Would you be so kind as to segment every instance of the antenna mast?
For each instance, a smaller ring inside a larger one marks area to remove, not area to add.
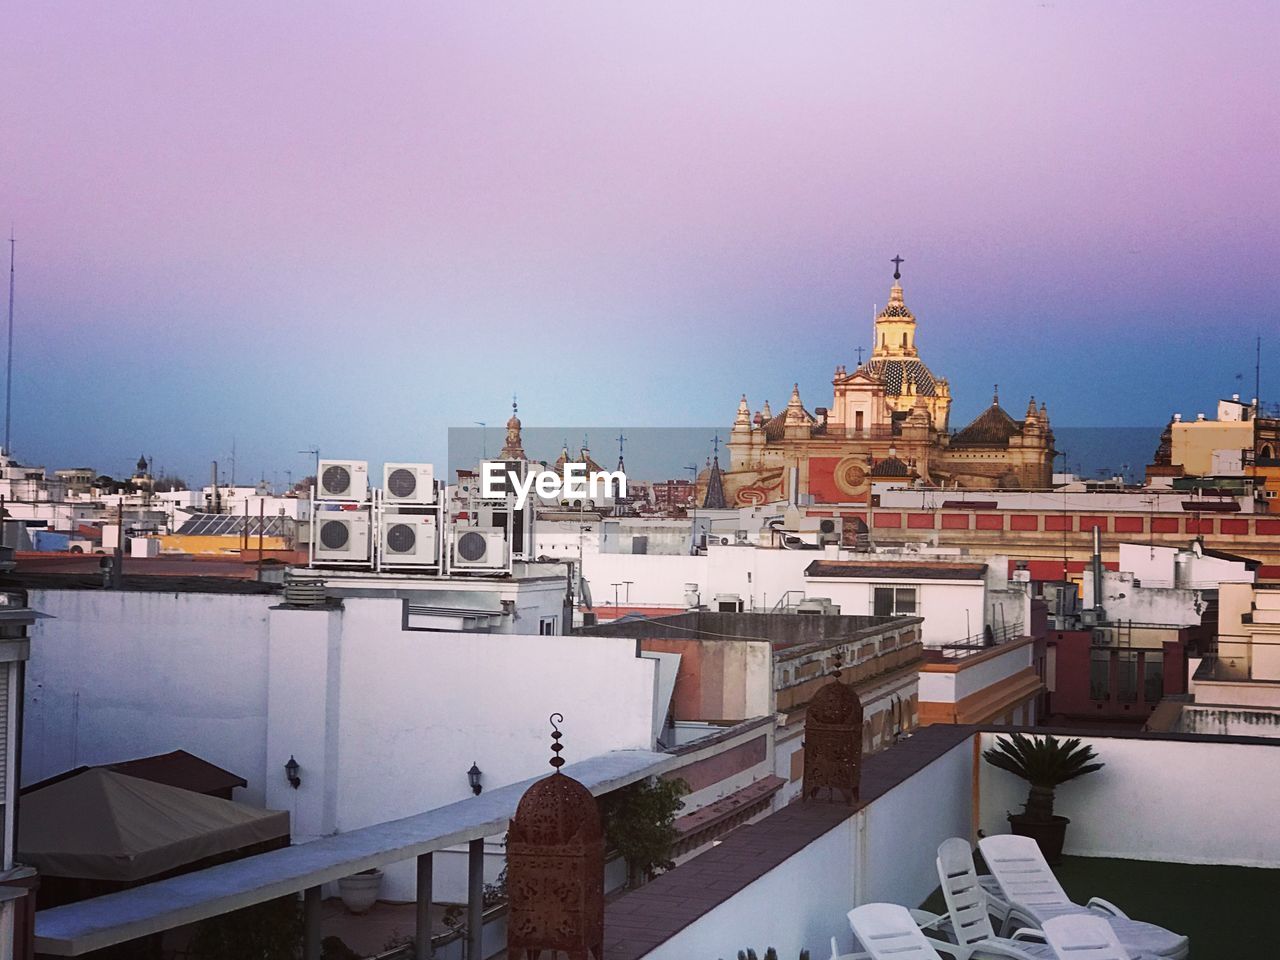
[[[7,345],[6,373],[5,410],[4,439],[3,453],[10,454],[12,374],[13,344],[14,293],[15,289],[15,253],[16,239],[11,225],[10,246],[11,244]]]

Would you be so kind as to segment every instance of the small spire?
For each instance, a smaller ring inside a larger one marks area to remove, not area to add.
[[[998,384],[995,384],[993,391],[993,406],[999,406],[998,388]]]
[[[564,721],[563,715],[557,712],[550,715],[549,720],[553,728],[551,748],[553,755],[549,762],[558,774],[560,767],[564,765],[566,761],[560,756],[560,752],[564,749],[560,742],[562,735],[557,724]]]
[[[762,408],[761,413],[762,416],[765,421],[772,419],[772,414],[768,400],[766,399]]]
[[[898,255],[896,256],[889,261],[895,264],[895,270],[893,276],[894,280],[897,281],[901,280],[900,267],[901,263],[906,261]]]

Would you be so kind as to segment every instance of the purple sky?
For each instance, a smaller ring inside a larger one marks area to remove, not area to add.
[[[23,460],[122,471],[142,452],[194,479],[237,441],[240,476],[304,471],[303,447],[370,459],[444,459],[446,427],[505,420],[514,388],[526,423],[728,424],[740,393],[780,407],[796,379],[809,408],[829,402],[831,371],[870,341],[872,303],[886,300],[893,255],[901,252],[907,303],[919,317],[921,356],[952,383],[957,427],[988,403],[993,381],[1016,414],[1034,391],[1059,425],[1145,425],[1208,410],[1218,394],[1253,393],[1253,337],[1264,336],[1263,397],[1280,401],[1280,108],[1280,4],[1204,2],[911,4],[389,4],[24,3],[8,11],[0,38],[0,221],[14,221],[19,239],[13,448]]]

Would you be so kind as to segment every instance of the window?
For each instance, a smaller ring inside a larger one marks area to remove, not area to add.
[[[873,614],[877,616],[908,615],[913,615],[917,612],[916,597],[916,589],[912,587],[875,587],[873,597]]]
[[[1138,695],[1138,652],[1131,650],[1120,650],[1118,654],[1118,690],[1117,701],[1123,703],[1133,703],[1137,701]]]
[[[1145,703],[1153,705],[1161,700],[1163,696],[1163,653],[1159,651],[1146,651],[1144,656],[1143,677],[1143,699]]]
[[[855,412],[855,430],[860,433],[864,428],[864,411],[859,410]]]
[[[1095,649],[1091,651],[1090,666],[1090,699],[1094,701],[1105,701],[1109,699],[1110,693],[1110,679],[1111,651],[1104,649]]]
[[[550,617],[541,617],[539,627],[539,635],[557,635],[558,617],[550,616]]]

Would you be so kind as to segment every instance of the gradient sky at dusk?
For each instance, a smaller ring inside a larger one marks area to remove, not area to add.
[[[872,304],[885,301],[897,252],[923,358],[953,384],[955,427],[987,405],[994,381],[1017,416],[1035,392],[1059,425],[1149,425],[1211,409],[1218,395],[1253,392],[1254,336],[1263,335],[1263,397],[1280,401],[1280,5],[1273,2],[886,4],[178,4],[26,3],[9,9],[0,37],[0,221],[14,221],[19,241],[13,449],[23,461],[123,472],[141,452],[195,480],[237,443],[240,478],[306,471],[302,449],[317,443],[327,455],[444,462],[447,427],[505,421],[514,389],[526,424],[728,425],[740,394],[781,407],[796,379],[809,408],[829,402],[831,371],[870,343]]]

